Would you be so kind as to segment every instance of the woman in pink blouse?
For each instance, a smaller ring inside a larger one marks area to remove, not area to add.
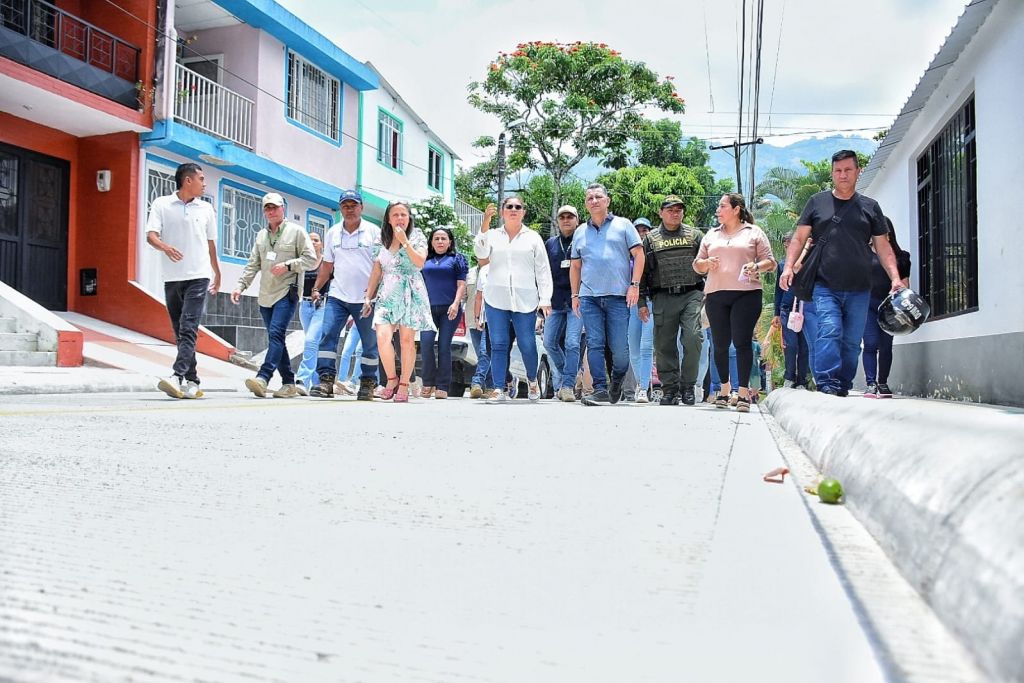
[[[762,309],[762,286],[759,274],[774,270],[776,266],[768,236],[756,225],[741,193],[729,193],[722,197],[715,212],[720,225],[709,230],[702,240],[693,268],[698,273],[707,275],[705,290],[705,309],[710,322],[716,367],[723,382],[714,404],[719,408],[727,408],[732,382],[737,382],[739,396],[736,406],[737,412],[750,412],[749,382],[753,361],[752,336]],[[735,345],[738,377],[729,376],[729,344]]]

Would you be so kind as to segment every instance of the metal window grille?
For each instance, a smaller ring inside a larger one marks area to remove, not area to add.
[[[917,161],[919,266],[922,295],[930,303],[935,318],[971,311],[978,307],[977,210],[977,168],[975,133],[975,103],[973,95],[954,115]]]
[[[401,170],[401,123],[381,110],[378,119],[378,146],[377,159],[382,163],[396,170]]]
[[[433,149],[428,147],[428,185],[437,191],[441,191],[443,181],[442,166],[442,155]]]
[[[145,215],[148,216],[153,200],[159,197],[169,195],[175,192],[177,188],[173,171],[166,171],[150,166],[147,170],[147,185]]]
[[[222,189],[221,207],[222,211],[222,252],[225,256],[248,260],[256,237],[263,224],[263,212],[260,196],[234,187],[226,186]]]
[[[340,81],[290,51],[288,57],[288,116],[311,129],[335,141],[340,141],[340,136],[338,116],[340,91]]]
[[[307,219],[307,232],[311,233],[316,233],[323,239],[327,231],[331,226],[330,220],[314,215],[309,215]]]

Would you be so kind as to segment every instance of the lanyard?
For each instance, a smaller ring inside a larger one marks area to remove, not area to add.
[[[273,233],[268,225],[267,233],[267,237],[269,245],[271,250],[274,250],[275,247],[280,238],[283,231],[284,226],[283,223],[277,229],[276,236],[272,237]]]
[[[572,239],[570,238],[568,245],[564,244],[562,240],[563,239],[561,235],[559,235],[559,244],[562,251],[562,260],[565,260],[567,257],[568,251],[572,243]]]

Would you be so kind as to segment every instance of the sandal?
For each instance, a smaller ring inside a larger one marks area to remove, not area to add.
[[[726,409],[729,405],[729,395],[725,394],[718,394],[714,400],[714,404],[716,408]]]
[[[385,400],[391,399],[394,395],[399,385],[391,386],[391,382],[398,380],[398,377],[388,377],[387,381],[387,385],[381,392],[380,397]]]
[[[408,387],[410,383],[404,382],[399,382],[394,395],[393,402],[400,403],[405,403],[409,401],[408,389],[406,389],[404,393],[398,393],[401,392],[401,387]]]
[[[420,398],[429,398],[434,395],[435,389],[434,387],[426,387],[426,386],[421,389],[420,394]]]
[[[750,413],[750,402],[747,398],[738,397],[736,404],[736,411],[742,413]]]

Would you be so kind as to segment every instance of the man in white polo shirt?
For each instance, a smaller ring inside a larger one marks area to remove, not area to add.
[[[178,166],[175,175],[177,191],[173,194],[157,198],[152,202],[146,228],[147,242],[166,257],[161,259],[162,263],[166,303],[177,346],[177,353],[170,378],[160,379],[157,388],[174,398],[198,398],[202,396],[196,365],[195,350],[200,319],[204,310],[207,293],[214,294],[218,291],[221,277],[216,250],[217,221],[212,205],[199,198],[205,193],[205,177],[201,167],[193,162]]]
[[[328,231],[324,239],[323,259],[316,282],[311,292],[314,303],[320,301],[322,288],[333,273],[334,277],[328,292],[316,367],[320,382],[309,391],[312,397],[332,398],[337,362],[337,349],[341,332],[350,317],[354,320],[362,344],[361,377],[356,400],[371,401],[377,384],[378,355],[376,334],[372,328],[372,314],[362,318],[361,311],[373,261],[381,245],[380,228],[361,220],[363,205],[361,194],[353,190],[345,190],[339,200],[342,222],[335,225]]]

